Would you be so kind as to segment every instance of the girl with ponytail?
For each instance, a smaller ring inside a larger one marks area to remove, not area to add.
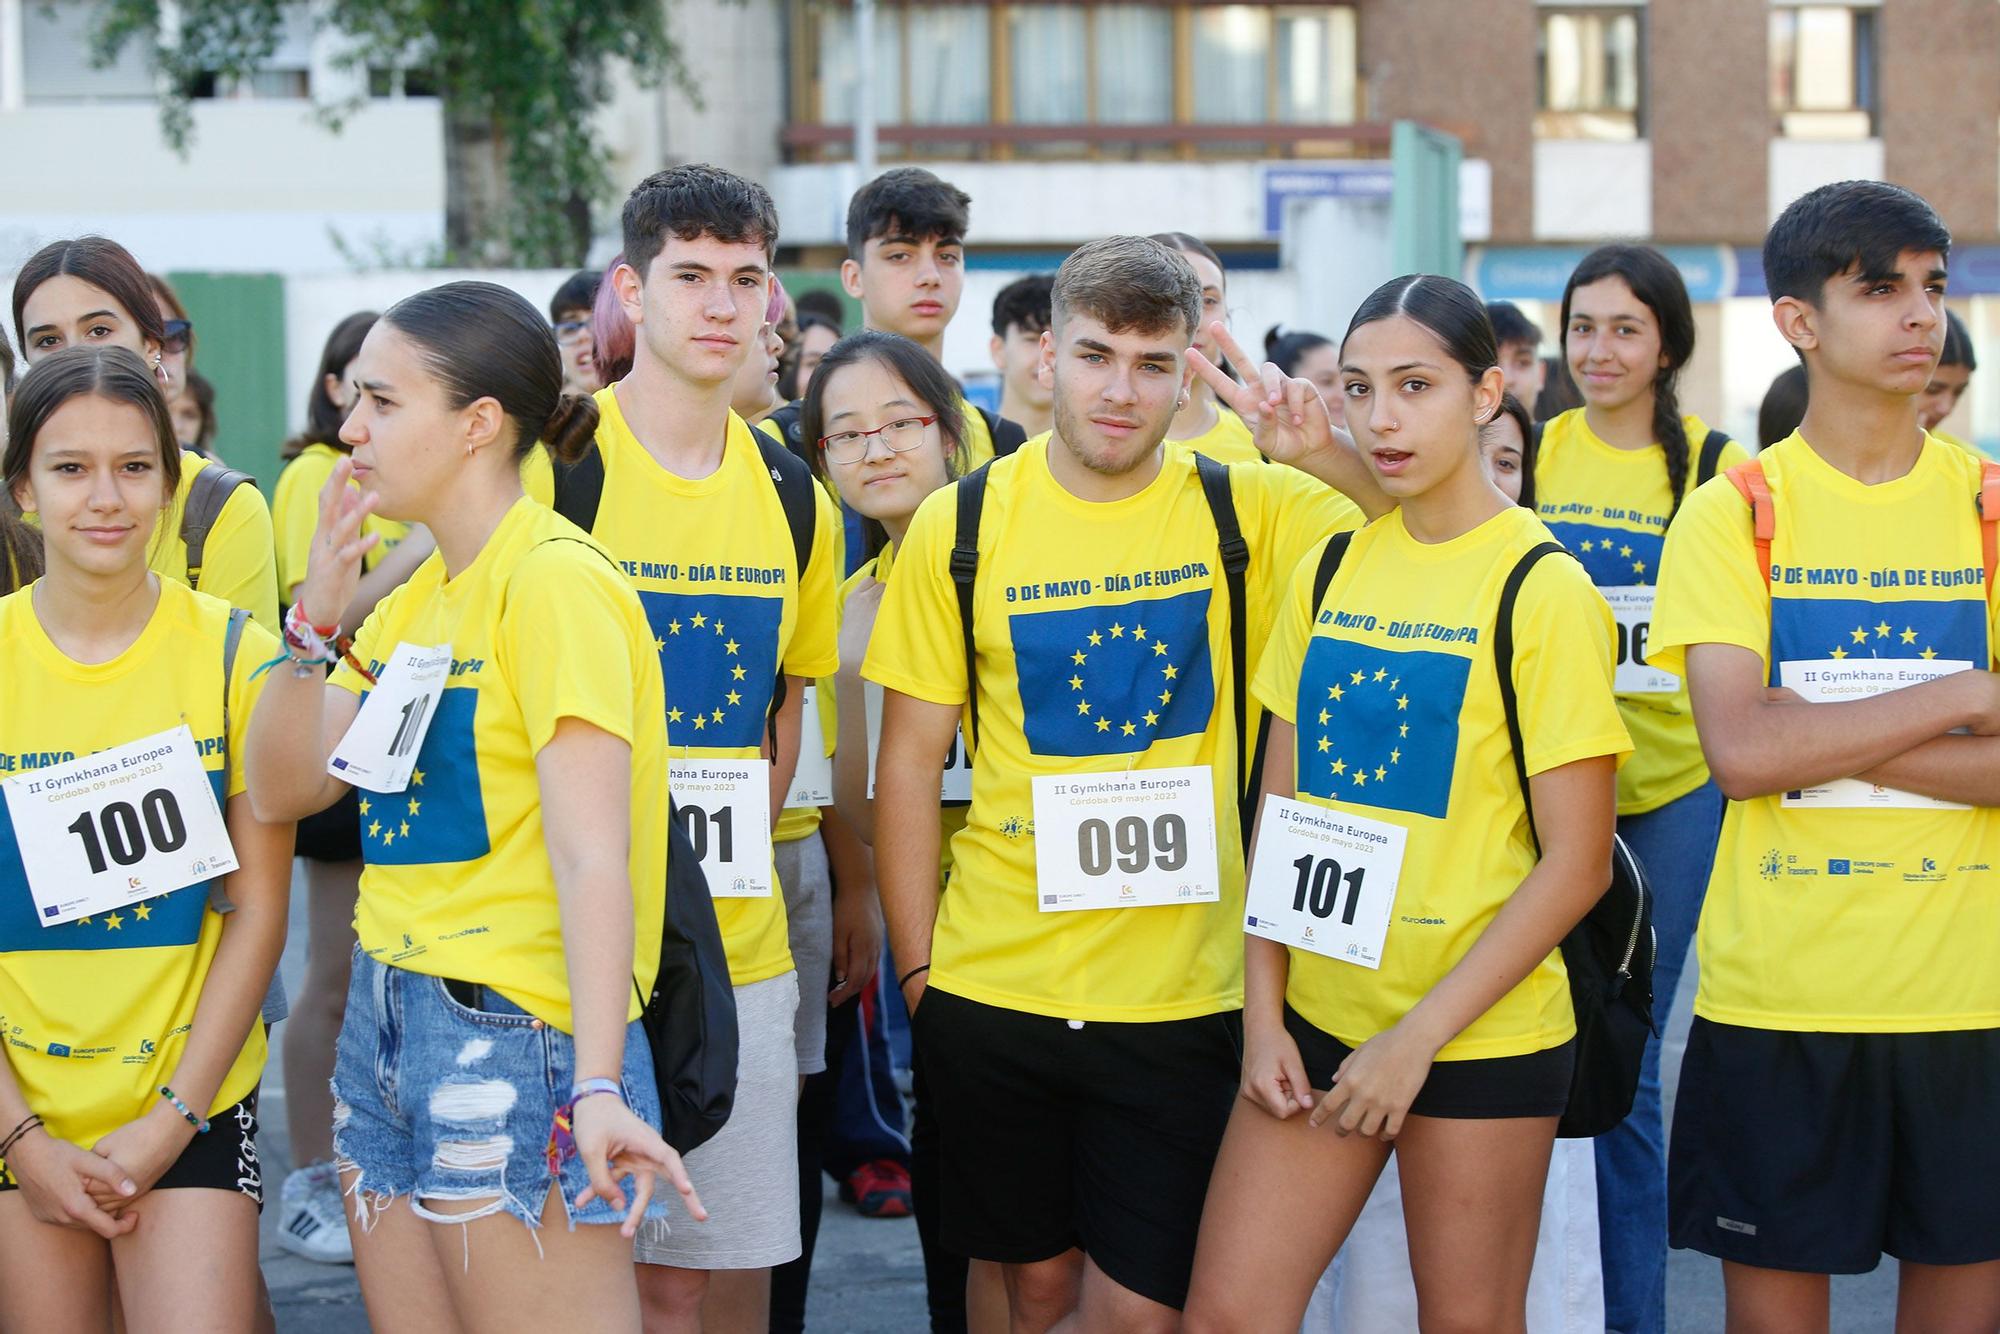
[[[1616,693],[1636,751],[1618,778],[1618,831],[1648,868],[1657,898],[1654,991],[1658,1023],[1663,1029],[1695,926],[1720,830],[1722,802],[1705,766],[1684,681],[1647,665],[1646,642],[1665,531],[1689,493],[1716,473],[1748,458],[1747,451],[1681,408],[1678,381],[1695,348],[1694,318],[1685,284],[1672,262],[1651,247],[1623,244],[1602,246],[1584,258],[1567,282],[1561,306],[1565,361],[1584,404],[1543,423],[1532,480],[1537,507],[1557,537],[1580,558],[1619,620]],[[1659,1328],[1663,1317],[1665,1252],[1665,1161],[1656,1037],[1648,1045],[1633,1113],[1616,1131],[1596,1141],[1607,1327],[1623,1329]]]
[[[666,715],[658,654],[640,602],[605,550],[575,526],[523,495],[520,464],[539,439],[557,459],[577,458],[595,433],[595,402],[562,392],[562,362],[551,330],[521,297],[492,283],[458,282],[415,295],[389,309],[369,332],[352,366],[360,398],[340,431],[352,454],[337,461],[323,489],[308,565],[250,730],[251,799],[263,818],[297,818],[331,805],[351,786],[328,771],[359,775],[363,854],[352,978],[333,1068],[333,1143],[363,1295],[376,1328],[529,1328],[566,1324],[638,1334],[640,1318],[630,1239],[642,1218],[662,1216],[655,1178],[669,1178],[696,1219],[705,1217],[676,1154],[662,1139],[654,1070],[639,1016],[659,961],[667,846]],[[427,527],[438,549],[347,638],[337,623],[355,597],[376,511]],[[387,731],[372,734],[365,708],[388,707]]]

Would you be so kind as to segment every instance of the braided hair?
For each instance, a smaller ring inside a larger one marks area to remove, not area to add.
[[[1664,364],[1656,373],[1652,385],[1653,401],[1652,432],[1662,451],[1673,498],[1667,522],[1672,523],[1688,488],[1691,465],[1690,451],[1678,398],[1678,377],[1695,350],[1695,325],[1685,283],[1674,263],[1653,247],[1616,243],[1600,247],[1585,257],[1568,279],[1562,299],[1561,314],[1564,331],[1569,327],[1572,297],[1578,288],[1612,277],[1619,278],[1652,313],[1658,327]]]

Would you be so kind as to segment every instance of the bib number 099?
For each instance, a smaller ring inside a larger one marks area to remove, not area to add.
[[[168,789],[154,789],[142,797],[137,807],[125,801],[112,802],[99,812],[84,811],[66,829],[81,839],[92,874],[103,874],[109,867],[106,857],[121,866],[134,866],[147,855],[149,844],[152,850],[171,853],[181,848],[187,841],[186,825],[176,798]]]
[[[1111,871],[1115,857],[1117,867],[1129,875],[1146,871],[1150,865],[1167,872],[1179,871],[1187,864],[1188,842],[1186,824],[1180,815],[1167,812],[1149,821],[1137,816],[1120,817],[1114,825],[1098,818],[1086,818],[1077,828],[1079,867],[1089,876],[1103,876]]]
[[[1328,858],[1317,858],[1308,853],[1290,863],[1298,872],[1292,903],[1294,911],[1306,911],[1321,919],[1330,918],[1339,897],[1338,887],[1343,881],[1348,888],[1340,919],[1345,926],[1354,923],[1366,870],[1360,866],[1344,873],[1340,862]]]

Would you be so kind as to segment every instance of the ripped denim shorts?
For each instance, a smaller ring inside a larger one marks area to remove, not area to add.
[[[555,1110],[565,1101],[575,1078],[574,1039],[486,987],[473,988],[376,962],[357,947],[333,1075],[335,1158],[342,1171],[355,1170],[356,1216],[366,1228],[396,1197],[408,1197],[413,1212],[430,1221],[460,1224],[504,1210],[533,1228],[540,1225],[549,1187],[558,1185],[570,1224],[619,1224],[623,1215],[596,1197],[579,1210],[575,1201],[590,1182],[580,1158],[569,1157],[552,1178],[546,1155]],[[623,1060],[623,1083],[628,1106],[656,1130],[662,1121],[650,1053],[642,1025],[629,1024]],[[661,1179],[644,1216],[663,1219],[672,1186]],[[468,1212],[442,1213],[425,1205],[444,1201],[477,1203]],[[630,1200],[631,1178],[619,1182]]]

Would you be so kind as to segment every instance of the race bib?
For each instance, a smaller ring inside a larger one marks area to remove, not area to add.
[[[833,758],[828,754],[818,703],[818,685],[808,685],[803,692],[799,751],[791,790],[784,805],[786,809],[823,807],[833,804]]]
[[[1206,765],[1081,775],[1037,776],[1032,779],[1039,908],[1044,912],[1216,902],[1220,898],[1211,769]]]
[[[1779,662],[1779,684],[1810,702],[1842,702],[1867,698],[1973,668],[1973,663],[1965,660],[1856,658]],[[1965,805],[1885,787],[1850,777],[1820,785],[1786,792],[1780,801],[1783,808],[1819,808],[1970,809]]]
[[[450,645],[424,646],[399,643],[328,761],[327,773],[358,787],[384,795],[406,791],[424,738],[434,718],[438,699],[447,683],[452,659]]]
[[[238,868],[223,817],[191,731],[185,725],[68,762],[17,775],[0,782],[39,921],[47,927],[110,911],[194,885]]]
[[[964,743],[962,724],[954,733],[941,776],[941,805],[964,805],[970,803],[972,792],[971,762]],[[875,683],[869,682],[864,684],[864,701],[868,734],[868,797],[873,800],[876,789],[876,769],[883,713],[883,688]]]
[[[1651,667],[1646,660],[1647,644],[1653,612],[1656,590],[1653,586],[1636,585],[1600,588],[1616,619],[1617,644],[1614,689],[1621,694],[1673,694],[1679,690],[1679,679],[1672,674]]]
[[[670,788],[680,822],[700,862],[712,896],[720,898],[771,897],[774,885],[768,761],[760,760],[690,760],[669,762]]]
[[[1246,900],[1246,933],[1372,969],[1379,968],[1405,851],[1407,831],[1400,826],[1272,795],[1266,798]]]

